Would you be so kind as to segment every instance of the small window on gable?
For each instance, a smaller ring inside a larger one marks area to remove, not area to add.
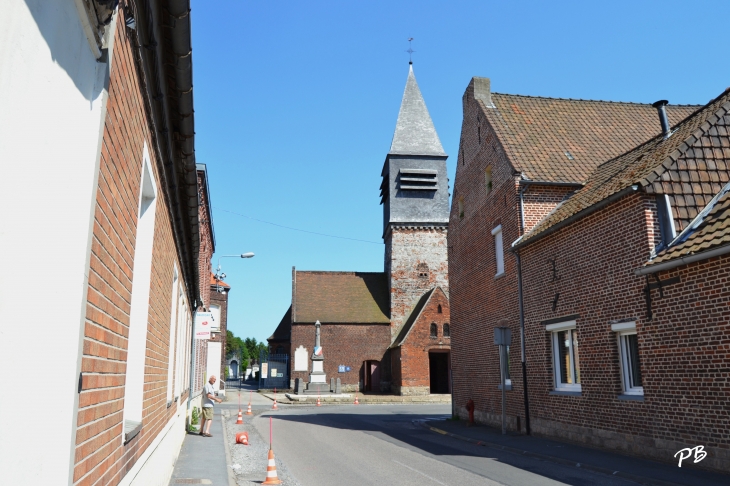
[[[485,187],[486,193],[488,196],[492,190],[492,170],[491,166],[486,168],[485,173]]]
[[[492,235],[494,236],[495,246],[496,272],[495,278],[504,274],[504,255],[503,251],[502,230],[501,225],[499,225],[492,230]]]
[[[450,325],[447,323],[446,322],[443,326],[443,337],[449,337],[450,339]]]
[[[433,322],[430,326],[430,337],[432,338],[436,338],[438,335],[438,329],[436,324],[434,323]]]
[[[439,303],[437,310],[437,311],[439,314],[443,313],[442,308],[442,307]]]
[[[459,218],[462,219],[464,218],[464,202],[463,197],[458,200],[458,206]]]
[[[419,279],[428,279],[429,277],[429,269],[427,264],[425,263],[421,263],[417,265],[417,272]]]

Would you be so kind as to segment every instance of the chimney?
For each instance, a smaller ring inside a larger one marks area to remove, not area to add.
[[[666,112],[665,107],[669,102],[666,100],[659,100],[651,105],[657,109],[661,125],[663,137],[666,139],[671,135],[668,119]]]

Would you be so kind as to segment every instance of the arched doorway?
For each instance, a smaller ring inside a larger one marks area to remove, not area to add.
[[[239,368],[239,364],[236,360],[232,360],[230,363],[229,367],[230,371],[230,377],[234,379],[238,379]]]

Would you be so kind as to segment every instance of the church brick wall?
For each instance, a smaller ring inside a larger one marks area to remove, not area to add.
[[[117,19],[109,87],[109,96],[103,134],[92,242],[83,347],[73,480],[76,485],[118,484],[177,412],[177,407],[167,407],[167,385],[169,354],[171,295],[174,265],[181,269],[156,158],[134,60],[131,40],[120,13]],[[127,444],[123,445],[123,414],[125,395],[125,380],[140,189],[145,141],[149,149],[150,161],[158,187],[151,274],[143,402],[143,427],[140,433]],[[179,282],[185,287],[184,278]]]
[[[393,393],[403,395],[426,395],[430,393],[430,373],[429,352],[450,352],[451,337],[444,335],[444,324],[450,325],[449,302],[447,296],[435,290],[428,303],[415,323],[403,345],[392,350],[393,383],[392,388]],[[437,337],[430,336],[430,327],[433,322],[437,325]],[[440,304],[442,312],[437,312]]]
[[[678,276],[681,282],[664,286],[662,298],[658,289],[651,290],[653,318],[649,319],[643,290],[647,282],[645,277],[634,275],[634,269],[641,267],[658,241],[658,220],[653,195],[635,194],[623,198],[520,250],[522,256],[529,397],[532,431],[536,434],[553,436],[673,463],[675,453],[683,448],[704,445],[709,456],[697,466],[730,472],[730,434],[730,413],[726,410],[728,374],[722,371],[730,366],[730,325],[724,312],[730,302],[727,280],[730,258],[724,257],[697,263],[660,274],[662,280]],[[581,396],[558,396],[553,394],[554,378],[551,337],[542,321],[575,314],[581,382]],[[638,337],[644,401],[622,400],[621,370],[617,336],[610,323],[622,320],[635,321]],[[560,293],[557,308],[553,312],[553,300]],[[556,260],[557,272],[553,272],[550,259]]]
[[[366,360],[375,360],[380,361],[382,366],[390,341],[390,334],[388,330],[388,324],[343,324],[321,323],[320,337],[324,358],[324,371],[327,376],[328,383],[331,378],[340,378],[343,391],[358,391],[362,389],[363,375],[363,365]],[[309,371],[303,372],[294,371],[294,363],[291,364],[291,380],[299,378],[305,382],[309,382],[309,372],[311,368],[311,355],[313,351],[315,340],[315,327],[313,323],[306,324],[292,323],[290,357],[294,358],[295,349],[302,345],[307,349],[308,353],[307,363]],[[351,366],[351,372],[338,373],[338,365]]]
[[[391,305],[391,340],[400,329],[416,303],[424,293],[434,287],[439,286],[449,295],[447,245],[447,230],[443,228],[419,229],[395,226],[391,228],[386,239],[385,270],[389,277]],[[419,277],[419,264],[427,265],[428,277]]]

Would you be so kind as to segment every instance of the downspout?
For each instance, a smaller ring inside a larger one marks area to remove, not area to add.
[[[525,418],[526,434],[531,435],[530,423],[527,377],[525,339],[525,327],[521,263],[519,252],[513,249],[516,257],[518,285],[518,299],[520,328],[521,350],[521,357]],[[525,234],[524,194],[530,183],[521,182],[519,192],[520,214],[521,214],[520,231],[521,236]]]

